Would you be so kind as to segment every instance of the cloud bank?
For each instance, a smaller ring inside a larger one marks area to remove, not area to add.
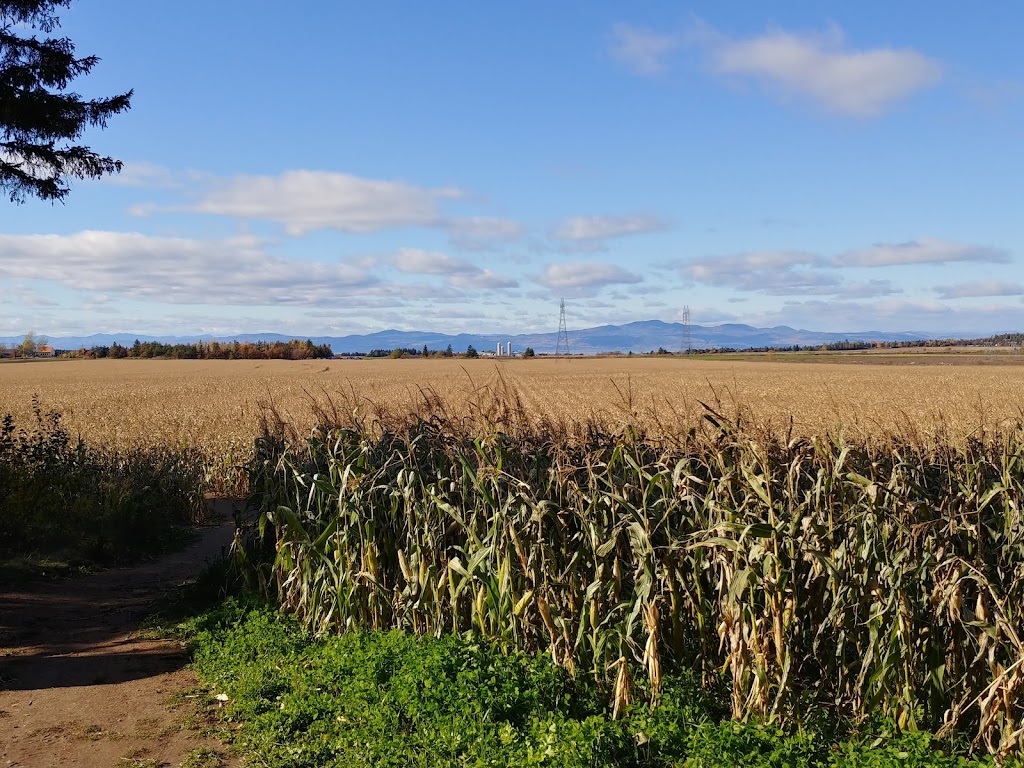
[[[462,191],[454,188],[426,188],[399,181],[368,179],[337,172],[294,170],[275,176],[240,176],[213,186],[196,204],[185,209],[191,212],[281,223],[289,235],[301,235],[314,230],[332,230],[354,233],[370,233],[392,228],[440,226],[443,220],[438,209],[439,201],[462,197]]]
[[[944,74],[939,62],[913,49],[884,47],[858,49],[847,46],[842,28],[834,25],[821,32],[796,32],[783,29],[770,29],[762,34],[744,38],[731,37],[702,22],[688,30],[666,33],[620,23],[612,28],[610,54],[637,74],[650,76],[666,72],[668,54],[682,47],[696,48],[704,54],[708,68],[717,75],[737,81],[748,81],[785,100],[802,99],[834,114],[864,118],[877,117],[910,96],[939,82]]]
[[[352,264],[284,259],[266,253],[264,241],[248,236],[214,240],[187,238],[154,237],[136,233],[101,231],[84,231],[69,235],[0,235],[0,279],[47,280],[74,289],[114,294],[130,299],[173,304],[315,305],[339,302],[375,288],[378,280]]]
[[[1007,263],[1012,259],[1007,251],[990,247],[957,243],[930,238],[923,238],[900,243],[879,243],[867,248],[848,252],[836,257],[833,262],[836,266],[851,267],[878,267],[926,264],[943,264],[956,262]]]
[[[823,33],[800,34],[781,30],[772,30],[760,36],[744,39],[721,37],[711,46],[710,55],[713,68],[721,74],[750,79],[785,97],[804,97],[831,112],[858,117],[874,117],[916,92],[937,83],[943,71],[938,62],[914,50],[885,48],[854,50],[845,47],[842,30],[834,26]]]
[[[634,284],[643,281],[640,276],[608,263],[574,262],[551,264],[547,265],[536,281],[551,289],[594,290],[617,284]]]
[[[595,244],[610,239],[665,230],[669,223],[656,215],[639,213],[627,215],[598,215],[570,217],[562,221],[552,229],[551,234],[555,239],[583,243]]]

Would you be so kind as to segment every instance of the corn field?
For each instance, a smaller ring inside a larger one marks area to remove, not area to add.
[[[874,435],[899,425],[929,433],[944,428],[959,435],[981,428],[998,429],[1022,416],[1020,393],[1024,387],[1024,365],[968,365],[789,362],[751,362],[705,359],[616,357],[612,358],[507,360],[424,360],[306,361],[75,360],[0,365],[0,413],[11,413],[20,424],[32,420],[32,396],[37,395],[44,406],[61,412],[71,435],[81,434],[90,443],[119,449],[158,444],[197,448],[226,467],[249,459],[262,402],[271,402],[306,434],[317,424],[309,418],[311,399],[352,397],[379,403],[396,412],[416,407],[424,388],[440,394],[449,404],[472,403],[478,389],[502,379],[517,390],[532,415],[576,421],[630,419],[649,429],[661,431],[687,426],[701,414],[697,401],[736,401],[760,419],[785,426],[795,419],[794,431],[804,435],[817,434],[841,422],[849,434]],[[624,413],[622,392],[630,391],[632,413]],[[231,480],[231,472],[222,465],[215,473]],[[907,356],[910,361],[937,356]]]
[[[249,475],[261,535],[241,553],[249,575],[317,633],[396,628],[421,634],[477,633],[507,647],[544,651],[574,675],[590,675],[605,687],[617,715],[632,701],[657,702],[662,673],[686,666],[709,680],[728,678],[734,717],[790,722],[810,703],[856,719],[884,713],[904,727],[970,735],[976,748],[1005,754],[1016,750],[1024,734],[1024,522],[1024,425],[959,443],[895,437],[850,442],[838,433],[807,437],[754,429],[709,409],[702,421],[669,441],[629,427],[526,425],[509,416],[460,422],[448,415],[418,416],[386,423],[379,418],[320,428],[303,444],[290,443],[266,424]]]

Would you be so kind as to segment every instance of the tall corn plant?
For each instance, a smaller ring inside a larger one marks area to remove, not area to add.
[[[318,633],[397,628],[420,634],[475,633],[509,647],[546,651],[558,665],[603,683],[617,713],[641,692],[656,704],[663,671],[687,665],[710,679],[725,672],[731,680],[733,713],[738,718],[791,719],[808,696],[858,718],[881,711],[908,729],[923,727],[975,733],[977,744],[995,752],[1015,749],[1022,739],[1024,548],[1021,503],[1024,493],[1024,432],[1020,429],[962,444],[897,439],[851,445],[838,434],[798,440],[761,434],[710,413],[703,424],[667,443],[630,428],[612,431],[589,425],[570,436],[543,426],[434,417],[413,419],[398,428],[355,421],[343,427],[325,427],[298,447],[265,435],[251,468],[250,485],[261,513],[262,550],[250,550],[250,569],[259,584]]]

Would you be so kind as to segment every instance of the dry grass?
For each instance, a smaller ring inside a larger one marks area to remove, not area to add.
[[[328,396],[350,408],[355,402],[370,411],[370,400],[396,411],[423,402],[425,392],[435,393],[454,407],[479,398],[480,390],[503,380],[516,391],[528,410],[537,415],[578,421],[590,417],[616,422],[630,414],[644,424],[670,429],[689,423],[704,402],[719,402],[730,411],[740,404],[754,420],[787,427],[791,416],[796,432],[812,435],[842,424],[850,436],[911,430],[927,434],[943,429],[957,436],[995,427],[1021,415],[1024,367],[841,364],[609,358],[573,360],[491,361],[443,360],[317,361],[60,361],[0,366],[0,412],[11,412],[22,424],[31,417],[31,396],[38,395],[44,407],[62,411],[67,428],[93,442],[120,447],[155,443],[196,446],[214,456],[235,460],[248,456],[257,430],[261,402],[270,401],[303,430],[312,426],[311,400]]]

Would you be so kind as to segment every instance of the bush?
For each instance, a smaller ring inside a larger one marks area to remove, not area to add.
[[[44,552],[59,552],[101,563],[119,560],[164,549],[182,525],[198,523],[205,513],[203,458],[193,450],[151,447],[119,451],[98,449],[68,435],[57,412],[46,412],[35,402],[35,424],[29,429],[19,429],[9,414],[0,423],[0,554],[8,556]]]

